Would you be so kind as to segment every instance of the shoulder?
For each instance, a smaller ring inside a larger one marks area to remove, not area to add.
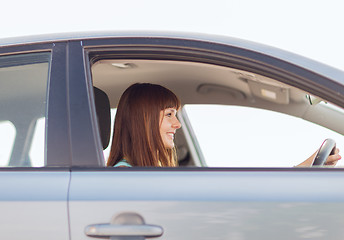
[[[133,167],[124,159],[120,160],[116,165],[115,163],[114,167]]]

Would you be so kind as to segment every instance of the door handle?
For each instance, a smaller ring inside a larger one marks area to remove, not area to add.
[[[160,226],[150,225],[122,225],[102,224],[96,224],[94,225],[90,225],[85,228],[85,233],[87,236],[94,237],[100,237],[123,236],[135,236],[154,237],[158,237],[162,235],[163,234],[163,230]]]
[[[115,239],[119,239],[121,237],[138,237],[134,239],[143,239],[146,237],[160,237],[163,233],[163,228],[159,226],[146,224],[143,218],[139,214],[127,212],[126,213],[122,213],[112,218],[111,222],[108,224],[96,224],[88,225],[85,229],[85,234],[90,237],[109,237],[113,239],[113,237],[119,237]]]

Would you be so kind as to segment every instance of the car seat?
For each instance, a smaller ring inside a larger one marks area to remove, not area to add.
[[[100,135],[103,148],[104,149],[106,149],[109,143],[111,131],[111,121],[110,108],[110,104],[109,99],[106,93],[98,88],[94,87],[94,92],[95,104],[98,122],[99,130]]]

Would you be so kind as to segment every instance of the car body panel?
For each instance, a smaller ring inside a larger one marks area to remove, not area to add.
[[[306,173],[302,171],[279,171],[273,172],[269,169],[260,171],[212,169],[201,171],[194,169],[182,171],[144,171],[116,170],[111,171],[73,171],[69,200],[70,215],[72,228],[71,233],[72,239],[83,239],[85,227],[92,224],[109,223],[111,218],[123,212],[134,212],[139,214],[145,219],[146,223],[161,226],[164,230],[163,236],[156,239],[264,239],[279,236],[278,239],[303,239],[309,237],[319,239],[341,239],[344,235],[341,225],[344,219],[344,193],[338,190],[338,186],[328,186],[327,180],[329,176],[335,182],[343,181],[344,175],[340,172],[331,172],[315,171]]]
[[[0,238],[9,239],[44,239],[48,237],[51,239],[69,239],[68,213],[67,204],[67,199],[70,175],[70,171],[58,171],[54,170],[50,171],[26,171],[28,170],[6,171],[1,170],[0,173],[0,179],[2,183],[0,186],[1,197],[0,195],[0,208],[1,214],[0,218],[1,230]]]

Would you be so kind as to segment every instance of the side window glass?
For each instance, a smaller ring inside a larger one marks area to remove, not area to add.
[[[0,167],[8,166],[10,157],[13,148],[14,142],[15,137],[16,133],[14,125],[11,122],[7,121],[4,121],[0,122]]]
[[[44,145],[45,125],[45,118],[41,118],[37,119],[35,126],[35,129],[33,134],[32,143],[29,152],[29,156],[31,160],[31,166],[34,167],[40,167],[44,166],[44,151],[41,150],[44,149]]]
[[[44,152],[45,154],[45,125],[46,97],[47,85],[49,77],[50,58],[51,52],[46,52],[42,53],[35,53],[0,56],[0,131],[0,167],[41,167],[45,165]]]
[[[305,160],[318,149],[325,138],[333,138],[339,147],[344,145],[344,137],[340,134],[318,125],[293,116],[266,110],[247,107],[216,105],[186,105],[185,108],[192,128],[195,134],[207,165],[210,167],[291,167],[300,163]]]
[[[115,116],[116,114],[116,110],[117,110],[116,108],[112,108],[110,111],[111,115],[111,126],[110,141],[107,148],[103,150],[103,153],[105,161],[107,161],[108,158],[110,153],[112,142],[113,129]]]

